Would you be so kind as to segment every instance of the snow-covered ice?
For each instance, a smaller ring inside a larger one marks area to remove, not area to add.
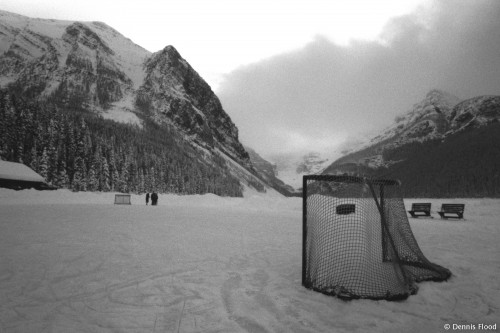
[[[500,316],[500,232],[500,199],[424,199],[433,204],[434,213],[443,202],[465,202],[465,220],[442,220],[438,218],[409,220],[417,240],[427,259],[450,269],[454,275],[446,282],[422,282],[417,294],[402,302],[361,300],[345,302],[301,287],[302,203],[300,198],[286,198],[251,195],[245,198],[222,198],[212,195],[186,196],[160,195],[159,206],[146,206],[144,196],[132,195],[132,205],[113,205],[114,193],[74,193],[64,190],[41,192],[34,190],[14,191],[0,188],[0,332],[445,332],[444,324],[498,324]],[[407,207],[419,200],[406,200]]]

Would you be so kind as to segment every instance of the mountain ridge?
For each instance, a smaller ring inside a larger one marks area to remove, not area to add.
[[[394,177],[403,181],[403,187],[409,196],[425,197],[434,196],[499,196],[500,186],[493,170],[500,166],[500,152],[495,147],[500,116],[500,96],[478,96],[464,100],[460,100],[452,95],[436,90],[431,90],[422,101],[416,104],[405,114],[396,118],[394,123],[363,147],[338,159],[326,168],[323,173],[328,174],[354,174],[375,177]],[[490,152],[481,156],[476,154],[481,151]],[[458,188],[455,184],[459,184],[467,189]],[[477,179],[481,180],[475,185]],[[473,173],[478,170],[478,175]],[[450,165],[455,166],[451,170]]]
[[[161,126],[165,126],[179,133],[181,138],[195,148],[200,158],[214,166],[230,159],[248,171],[243,173],[234,163],[226,162],[224,166],[230,174],[240,180],[242,187],[248,186],[261,191],[277,185],[268,183],[252,165],[248,154],[239,141],[237,128],[210,87],[171,44],[160,51],[152,53],[137,45],[103,22],[83,22],[37,19],[7,12],[0,10],[0,69],[0,87],[27,99],[43,103],[50,103],[63,110],[85,112],[104,118],[130,123],[141,129],[146,118]]]

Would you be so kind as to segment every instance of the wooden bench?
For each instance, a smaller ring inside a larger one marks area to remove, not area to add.
[[[454,217],[459,219],[463,219],[464,209],[465,204],[442,204],[441,211],[438,211],[439,215],[443,218],[447,218]],[[449,216],[449,214],[455,215],[457,216]]]
[[[413,203],[412,206],[411,210],[408,211],[411,215],[414,218],[423,217],[421,216],[430,217],[431,215],[431,203]]]

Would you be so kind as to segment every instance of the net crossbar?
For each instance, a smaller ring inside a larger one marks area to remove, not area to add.
[[[329,295],[333,295],[345,299],[375,299],[398,300],[405,299],[419,290],[416,283],[424,280],[443,281],[451,277],[451,271],[427,260],[420,249],[412,232],[407,216],[398,181],[392,180],[371,179],[351,176],[311,175],[303,177],[303,247],[302,284],[307,288]]]

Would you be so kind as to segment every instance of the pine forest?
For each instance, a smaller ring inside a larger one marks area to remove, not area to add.
[[[8,161],[24,163],[45,178],[48,183],[60,188],[66,188],[76,191],[108,191],[128,193],[142,193],[154,191],[161,193],[196,194],[212,193],[222,196],[242,196],[242,191],[239,181],[231,175],[222,157],[212,156],[206,159],[200,158],[200,154],[181,138],[179,134],[165,125],[159,125],[146,118],[142,119],[143,128],[133,125],[118,123],[111,120],[107,120],[88,111],[76,110],[63,110],[51,103],[27,101],[11,92],[0,91],[0,159]]]

